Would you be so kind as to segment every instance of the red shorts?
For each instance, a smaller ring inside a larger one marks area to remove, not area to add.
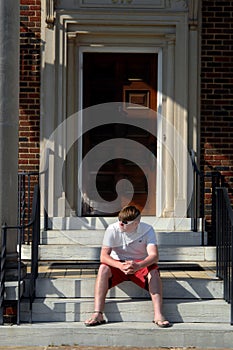
[[[147,290],[148,292],[148,281],[147,277],[149,272],[154,269],[159,270],[159,268],[157,264],[153,264],[149,266],[142,268],[133,274],[126,275],[126,274],[119,269],[115,267],[109,266],[111,270],[112,276],[109,281],[109,289],[125,281],[131,281],[133,282],[142,288]]]

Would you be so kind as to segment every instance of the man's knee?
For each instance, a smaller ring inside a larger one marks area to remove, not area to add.
[[[99,268],[98,275],[102,277],[110,278],[112,276],[111,272],[111,268],[107,265],[103,264],[101,264]]]
[[[150,281],[151,279],[155,280],[153,279],[157,280],[160,279],[160,274],[158,269],[155,269],[151,270],[148,274],[148,281]]]

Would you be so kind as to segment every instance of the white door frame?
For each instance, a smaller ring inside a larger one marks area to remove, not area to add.
[[[77,71],[78,81],[78,102],[79,110],[83,110],[83,79],[84,81],[83,72],[83,54],[87,52],[112,53],[151,53],[158,54],[158,70],[157,75],[158,79],[157,84],[157,112],[158,110],[157,119],[157,135],[155,135],[157,138],[157,162],[156,185],[156,216],[161,217],[163,199],[164,195],[162,191],[163,186],[162,185],[162,149],[161,145],[162,135],[162,123],[161,119],[162,111],[162,49],[158,47],[134,47],[136,46],[128,47],[116,47],[111,45],[109,46],[83,46],[77,47],[79,62]],[[82,158],[82,149],[83,148],[79,147],[78,154],[78,169]],[[78,216],[81,216],[81,199],[78,195]]]
[[[187,154],[180,152],[179,146],[174,144],[174,162],[169,162],[169,152],[165,152],[167,142],[174,139],[174,132],[178,134],[187,150],[197,142],[192,135],[197,134],[198,128],[197,101],[189,94],[189,90],[194,95],[193,89],[189,89],[193,83],[189,78],[190,74],[198,76],[198,62],[191,59],[192,51],[198,50],[198,35],[189,35],[189,14],[186,6],[176,7],[160,10],[164,12],[146,10],[139,17],[137,11],[126,12],[123,17],[117,12],[109,13],[107,22],[105,12],[99,8],[97,12],[86,10],[56,12],[56,25],[54,30],[43,27],[42,36],[45,45],[42,51],[42,87],[41,110],[41,150],[54,130],[72,114],[80,110],[79,106],[70,107],[68,99],[68,87],[71,83],[70,90],[74,91],[71,99],[78,97],[78,103],[82,102],[81,81],[77,87],[71,75],[82,77],[80,66],[77,61],[85,50],[118,50],[142,52],[147,51],[159,53],[158,80],[158,113],[161,119],[158,123],[158,138],[161,142],[157,145],[158,163],[162,165],[157,177],[156,216],[161,217],[179,218],[187,216],[187,209],[188,205],[187,194],[191,192],[192,182],[187,163]],[[49,167],[48,202],[48,216],[65,218],[71,215],[66,206],[66,194],[61,185],[61,178],[56,178],[61,164],[57,165],[51,152],[48,161]],[[65,147],[67,134],[64,132],[59,135],[61,143]],[[67,149],[60,148],[60,155],[64,162]],[[173,128],[173,132],[166,126],[168,121]],[[177,168],[182,174],[181,179],[177,174]],[[188,134],[188,125],[194,133]],[[187,114],[192,109],[192,115]],[[100,23],[106,23],[102,27]],[[97,47],[100,42],[102,46]]]

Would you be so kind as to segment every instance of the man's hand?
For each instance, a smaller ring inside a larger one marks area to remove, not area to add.
[[[123,271],[126,275],[130,274],[134,274],[136,271],[140,269],[139,264],[137,262],[133,261],[126,261],[122,264],[123,266]]]

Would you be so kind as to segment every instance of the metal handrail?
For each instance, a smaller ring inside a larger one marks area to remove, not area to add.
[[[224,186],[220,188],[216,188],[216,275],[223,280],[224,288],[224,298],[231,306],[230,324],[233,325],[233,212],[227,190]]]
[[[195,151],[191,148],[190,154],[193,170],[194,191],[194,216],[193,214],[194,220],[193,231],[196,232],[198,231],[198,218],[202,219],[201,220],[202,243],[203,246],[204,244],[204,230],[205,232],[204,225],[204,204],[203,200],[204,196],[203,197],[204,191],[204,186],[203,188],[204,182],[204,175],[199,169],[196,162],[196,155]],[[200,202],[200,207],[199,205]]]
[[[18,252],[17,256],[18,276],[18,285],[17,308],[17,324],[20,325],[20,310],[21,290],[20,286],[21,282],[21,264],[22,262],[21,257],[21,253],[22,243],[24,239],[23,236],[24,230],[27,228],[32,227],[33,231],[32,233],[31,254],[31,263],[30,286],[29,290],[30,310],[30,323],[32,320],[32,304],[35,297],[35,287],[36,279],[38,275],[38,247],[39,243],[40,223],[40,197],[39,186],[37,183],[34,188],[31,220],[27,224],[21,225],[12,226],[2,225],[2,235],[4,242],[4,247],[6,247],[7,231],[13,229],[18,230],[17,240]],[[0,323],[3,324],[3,309],[5,282],[5,265],[4,268],[1,260],[1,272],[0,270],[1,278],[1,306],[0,304],[1,311],[0,315],[2,316]],[[2,252],[6,251],[2,248]]]
[[[0,274],[0,323],[2,326],[3,322],[3,307],[5,291],[5,273],[6,255],[6,234],[4,233],[2,233],[1,252],[0,269],[1,267]]]
[[[197,226],[198,218],[202,219],[201,220],[202,245],[205,245],[206,216],[205,201],[205,196],[206,190],[205,183],[206,179],[210,179],[211,183],[211,208],[210,212],[211,220],[211,231],[214,238],[216,235],[216,212],[215,207],[216,203],[215,196],[215,189],[220,186],[224,186],[225,181],[223,175],[218,171],[212,171],[208,173],[205,173],[199,170],[195,159],[197,154],[191,149],[190,155],[193,168],[194,188],[194,197],[195,202],[194,213],[194,224],[193,231],[197,233]]]

